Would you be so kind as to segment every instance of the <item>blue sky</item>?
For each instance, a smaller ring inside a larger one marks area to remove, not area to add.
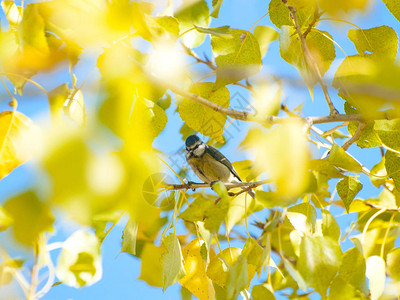
[[[79,289],[71,288],[65,285],[60,285],[53,288],[43,299],[108,299],[112,298],[131,299],[153,298],[158,299],[175,299],[179,298],[180,287],[176,284],[170,287],[163,293],[161,289],[148,286],[145,282],[137,280],[140,272],[140,261],[127,254],[118,254],[120,250],[122,232],[124,224],[123,219],[109,234],[102,245],[103,265],[103,279],[92,286]],[[280,58],[278,41],[275,41],[263,61],[264,67],[261,74],[272,74],[290,79],[285,84],[286,99],[289,107],[294,107],[305,100],[303,115],[327,115],[329,111],[319,88],[315,88],[314,102],[311,101],[306,87],[291,85],[292,80],[300,80],[297,70],[288,64]],[[213,19],[211,27],[227,25],[232,28],[249,29],[255,21],[267,12],[269,1],[261,0],[244,1],[240,0],[225,0],[220,12],[219,19]],[[7,177],[0,181],[0,203],[4,202],[10,195],[15,194],[41,180],[30,163],[16,169]],[[167,110],[169,121],[164,131],[154,142],[154,146],[168,155],[172,156],[181,149],[182,142],[179,132],[182,122],[178,114],[172,114],[175,109],[174,105]],[[374,1],[368,12],[354,15],[353,22],[364,29],[382,25],[388,25],[400,32],[399,22],[389,13],[381,1]],[[48,109],[45,98],[36,92],[28,96],[19,97],[19,110],[36,120],[41,119],[43,115],[48,116]],[[347,31],[351,26],[335,22],[322,21],[318,28],[329,31],[335,40],[349,55],[357,53],[354,46],[347,38]],[[233,161],[241,160],[246,158],[245,154],[237,150],[238,146],[243,139],[250,124],[240,122],[241,130],[235,130],[234,136],[221,151]],[[361,150],[352,145],[350,152],[356,157],[369,169],[379,161],[379,149],[365,149]],[[56,76],[40,75],[34,78],[47,89],[51,89],[69,79],[57,71]],[[61,222],[56,224],[57,232],[49,241],[61,241],[79,227],[71,223]],[[24,256],[30,253],[9,241],[9,232],[2,232],[0,236],[0,246],[4,246],[12,254]],[[78,66],[76,72],[78,78],[84,78],[89,70],[96,62],[96,56],[92,55],[86,55]],[[365,188],[357,197],[366,198],[377,197],[380,191],[371,185],[365,175],[360,175]],[[348,226],[355,215],[343,215],[341,210],[332,208],[331,212],[336,216],[341,227]],[[336,55],[338,59],[327,73],[327,79],[332,77],[337,66],[344,57],[342,52],[336,47]],[[331,88],[330,93],[336,107],[343,113],[343,100],[337,97],[337,92]],[[198,54],[207,53],[210,58],[209,37],[206,42],[196,50]],[[6,93],[2,89],[0,107],[1,111],[9,109],[7,105],[8,100]],[[98,97],[90,91],[84,89],[83,93],[89,103],[95,103]],[[248,93],[238,87],[229,87],[232,96],[237,91],[246,99],[250,99]],[[258,24],[273,26],[267,16]],[[8,288],[0,290],[0,299],[4,299],[5,293]],[[352,247],[352,242],[345,242],[342,249]],[[94,81],[99,78],[96,70],[90,79]],[[331,128],[332,124],[320,126],[321,129]],[[55,250],[52,256],[55,262],[58,254]],[[194,175],[190,174],[191,180],[196,180]],[[0,16],[4,26],[4,15]],[[34,91],[30,85],[29,91]],[[210,8],[212,1],[208,1]]]

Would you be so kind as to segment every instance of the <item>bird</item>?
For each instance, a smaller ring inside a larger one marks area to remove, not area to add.
[[[215,148],[202,142],[200,138],[196,135],[190,135],[185,142],[186,149],[185,156],[188,163],[194,172],[203,182],[212,184],[217,181],[220,181],[224,183],[237,183],[242,181],[229,160],[219,151]],[[253,191],[249,189],[248,193],[254,200],[255,196]]]

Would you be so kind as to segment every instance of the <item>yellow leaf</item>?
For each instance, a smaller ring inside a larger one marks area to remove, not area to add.
[[[5,111],[0,114],[0,179],[6,176],[15,168],[30,159],[34,154],[34,145],[38,143],[35,137],[37,137],[37,128],[31,120],[21,113],[12,111]]]
[[[226,287],[228,276],[229,268],[236,262],[242,251],[242,249],[234,247],[224,249],[224,250],[219,253],[211,260],[207,269],[207,273],[208,277],[212,279],[214,283],[224,288]],[[248,284],[250,284],[251,279],[255,276],[256,266],[248,264],[247,266],[248,278],[249,279]]]
[[[161,257],[166,251],[163,247],[158,247],[151,243],[146,243],[142,252],[141,257],[142,264],[139,279],[144,280],[148,284],[152,286],[161,287],[163,286]]]
[[[204,240],[198,238],[193,240],[182,249],[182,253],[184,261],[184,265],[186,273],[186,276],[179,280],[179,283],[189,290],[193,295],[197,297],[201,300],[206,299],[214,299],[215,293],[211,280],[207,277],[206,272],[206,262],[203,257],[201,248],[205,244]]]

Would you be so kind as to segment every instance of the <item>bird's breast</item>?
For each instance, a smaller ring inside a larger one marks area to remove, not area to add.
[[[207,153],[200,158],[193,157],[188,160],[188,162],[191,166],[193,170],[200,179],[207,183],[219,180],[226,183],[231,181],[232,174],[228,168],[223,164],[216,160],[211,156]]]

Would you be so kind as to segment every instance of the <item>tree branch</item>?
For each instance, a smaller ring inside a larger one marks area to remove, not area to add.
[[[165,185],[166,189],[169,190],[174,190],[191,189],[204,188],[211,187],[212,184],[208,183],[194,183],[190,182],[186,184],[169,184]],[[269,179],[260,181],[252,182],[246,182],[230,183],[224,184],[227,189],[227,190],[238,187],[245,187],[249,189],[251,189],[260,186],[264,184],[271,183],[271,182],[272,181]]]
[[[342,148],[346,151],[351,145],[359,139],[362,133],[362,132],[366,126],[366,123],[360,121],[357,129],[354,135],[344,144],[343,144]]]

